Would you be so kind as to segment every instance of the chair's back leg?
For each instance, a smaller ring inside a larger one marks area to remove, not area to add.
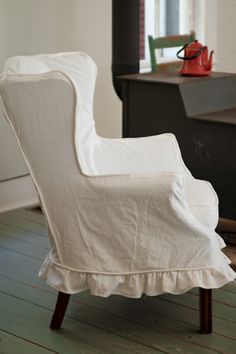
[[[65,313],[69,302],[70,296],[70,294],[59,292],[58,295],[57,301],[53,316],[51,321],[50,328],[53,329],[60,329]]]
[[[204,334],[208,334],[212,332],[212,289],[207,289],[199,288],[199,305],[200,325],[200,333]]]

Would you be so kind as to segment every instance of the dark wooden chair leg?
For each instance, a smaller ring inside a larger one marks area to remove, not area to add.
[[[60,329],[65,313],[69,302],[70,296],[70,294],[59,292],[58,295],[56,306],[54,311],[50,326],[51,329]]]
[[[200,324],[200,333],[204,334],[208,334],[212,332],[212,289],[207,289],[199,288],[199,304]]]

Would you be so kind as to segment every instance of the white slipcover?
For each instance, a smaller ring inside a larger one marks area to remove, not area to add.
[[[213,288],[221,286],[235,278],[235,274],[228,264],[230,262],[220,249],[226,245],[214,231],[218,218],[218,203],[216,194],[208,182],[195,180],[183,163],[175,137],[171,134],[135,139],[107,139],[97,136],[93,118],[93,97],[96,75],[96,66],[89,56],[83,53],[62,53],[58,54],[11,58],[7,61],[0,85],[0,92],[7,117],[16,135],[39,194],[49,225],[49,233],[52,249],[46,258],[40,270],[40,276],[47,280],[48,284],[60,291],[72,294],[87,289],[93,294],[103,296],[118,294],[130,297],[140,297],[144,292],[148,295],[156,295],[166,292],[177,294],[182,293],[193,287]]]

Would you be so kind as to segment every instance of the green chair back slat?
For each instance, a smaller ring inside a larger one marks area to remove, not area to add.
[[[158,49],[162,49],[166,48],[177,47],[185,45],[185,44],[193,42],[195,39],[195,34],[193,31],[189,33],[191,34],[181,35],[166,36],[164,37],[154,38],[150,35],[148,36],[150,55],[152,73],[158,70],[158,66],[156,61],[156,57],[155,50]]]

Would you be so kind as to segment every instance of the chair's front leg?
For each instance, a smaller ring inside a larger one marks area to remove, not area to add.
[[[204,334],[208,334],[212,332],[212,289],[207,289],[199,288],[199,305],[200,325],[200,333]]]
[[[69,302],[70,296],[70,294],[59,292],[58,295],[57,301],[53,316],[51,321],[50,328],[53,329],[60,329],[65,313]]]

